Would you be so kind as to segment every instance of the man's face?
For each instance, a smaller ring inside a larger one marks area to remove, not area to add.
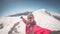
[[[34,18],[30,17],[27,19],[32,22],[34,20],[32,19]]]

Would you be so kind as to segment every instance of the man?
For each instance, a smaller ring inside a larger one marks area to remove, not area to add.
[[[48,34],[52,31],[41,27],[37,25],[34,19],[34,17],[32,13],[29,13],[27,17],[27,20],[26,20],[22,17],[21,16],[22,21],[26,24],[26,34]]]

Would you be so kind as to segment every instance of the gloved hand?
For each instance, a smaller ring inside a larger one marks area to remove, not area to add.
[[[21,16],[20,18],[22,19],[24,17]]]

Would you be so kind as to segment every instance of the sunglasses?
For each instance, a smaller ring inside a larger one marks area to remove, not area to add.
[[[34,19],[31,17],[27,18],[30,19]]]

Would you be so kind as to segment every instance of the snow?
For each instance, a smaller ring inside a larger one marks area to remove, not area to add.
[[[2,17],[0,20],[0,22],[4,23],[4,28],[0,30],[0,34],[8,34],[8,32],[16,22],[20,22],[18,26],[16,26],[16,27],[21,34],[24,34],[25,33],[25,29],[23,28],[25,28],[25,24],[23,23],[19,17]],[[20,28],[17,27],[20,26]]]
[[[53,17],[49,15],[46,13],[44,12],[47,10],[43,9],[41,9],[34,11],[33,14],[35,18],[35,20],[38,26],[49,29],[53,31],[54,30],[60,30],[60,21],[59,21]],[[16,22],[19,22],[19,25],[17,26],[16,27],[20,33],[21,34],[25,34],[25,25],[20,18],[21,17],[0,17],[0,23],[3,23],[4,24],[4,28],[2,29],[0,29],[0,34],[8,34],[9,31]],[[22,16],[25,18],[26,20],[26,16]],[[17,27],[20,26],[20,28]],[[16,34],[17,34],[17,33],[16,32]]]
[[[35,16],[35,19],[38,25],[44,28],[45,28],[49,29],[53,31],[54,30],[60,30],[60,21],[59,21],[53,17],[45,13],[46,10],[40,9],[38,11],[37,9],[34,13],[33,11],[33,15]]]

